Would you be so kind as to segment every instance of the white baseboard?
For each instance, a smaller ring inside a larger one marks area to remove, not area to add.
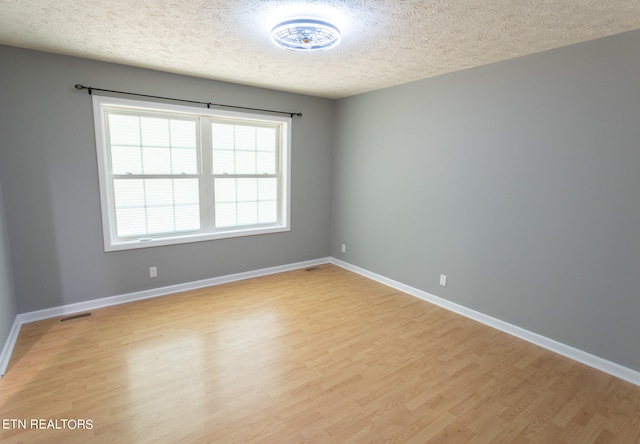
[[[202,288],[257,277],[329,263],[331,258],[319,259],[244,272],[218,277],[135,292],[121,295],[113,296],[50,308],[21,314],[17,316],[21,324],[84,311],[92,310],[125,303],[157,297],[179,292]]]
[[[4,376],[14,347],[18,337],[21,325],[16,315],[11,329],[0,354],[0,377]]]
[[[640,386],[640,372],[623,366],[495,318],[415,288],[374,273],[335,258],[329,257],[229,275],[109,297],[19,314],[16,317],[9,335],[0,354],[0,376],[4,375],[22,324],[78,312],[86,311],[155,297],[267,275],[330,263],[391,287],[403,292],[499,330],[631,383]]]
[[[16,316],[12,329],[0,355],[0,376],[4,375],[22,324],[79,312],[87,311],[130,302],[196,289],[257,277],[330,263],[330,258],[317,259],[261,269],[191,282],[152,289],[120,295],[97,299],[40,310],[20,314]]]
[[[353,265],[335,258],[331,258],[331,263],[340,267],[356,273],[423,300],[484,324],[571,359],[626,381],[636,385],[640,387],[640,372],[623,366],[554,340],[474,310],[439,297],[393,280]]]

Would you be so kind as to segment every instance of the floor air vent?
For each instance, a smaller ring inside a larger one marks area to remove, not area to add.
[[[91,312],[85,312],[83,313],[74,314],[67,316],[65,316],[59,319],[59,322],[62,323],[70,321],[84,318],[93,316]]]

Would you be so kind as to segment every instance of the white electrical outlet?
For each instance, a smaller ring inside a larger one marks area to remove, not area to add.
[[[149,274],[150,278],[158,277],[157,276],[157,267],[155,266],[149,268]]]
[[[342,244],[341,247],[341,249],[342,253],[346,253],[346,244]]]
[[[442,286],[446,286],[447,284],[447,276],[442,274],[440,276],[440,285]]]

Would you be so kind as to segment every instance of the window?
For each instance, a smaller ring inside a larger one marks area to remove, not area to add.
[[[204,109],[105,97],[93,95],[105,251],[118,250],[277,232],[289,230],[290,148],[291,118]]]

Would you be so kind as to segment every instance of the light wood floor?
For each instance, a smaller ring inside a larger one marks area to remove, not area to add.
[[[299,270],[97,310],[92,317],[61,324],[54,319],[23,325],[6,375],[0,382],[0,419],[91,419],[92,430],[38,430],[0,429],[1,443],[216,443],[239,442],[284,443],[364,442],[435,443],[636,443],[640,437],[640,388],[342,269],[328,264],[311,271]]]

